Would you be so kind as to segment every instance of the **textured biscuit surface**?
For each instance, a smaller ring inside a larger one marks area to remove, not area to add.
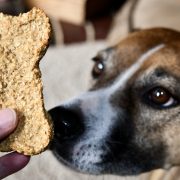
[[[16,151],[28,155],[34,155],[39,153],[46,149],[52,137],[52,125],[47,113],[45,111],[43,102],[41,76],[39,68],[39,62],[44,53],[47,48],[51,30],[49,20],[42,10],[34,8],[30,12],[14,17],[5,15],[0,12],[0,108],[12,108],[16,110],[19,121],[19,123],[15,131],[10,136],[0,143],[0,151]]]

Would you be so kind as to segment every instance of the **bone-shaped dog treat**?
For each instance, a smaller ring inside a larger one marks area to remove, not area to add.
[[[0,16],[0,108],[12,108],[16,110],[19,121],[19,123],[15,131],[10,136],[0,143],[0,151],[16,151],[28,155],[32,155],[37,154],[45,150],[49,143],[52,137],[52,124],[44,108],[42,92],[41,74],[39,68],[39,62],[46,50],[48,45],[51,29],[48,17],[40,9],[34,8],[29,12],[16,17],[8,16],[1,13]]]

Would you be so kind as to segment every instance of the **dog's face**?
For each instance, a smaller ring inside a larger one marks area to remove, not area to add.
[[[180,33],[165,29],[152,29],[134,33],[114,47],[102,51],[94,58],[95,64],[93,71],[94,83],[91,90],[49,111],[54,122],[55,130],[55,134],[52,147],[57,157],[67,165],[81,172],[96,174],[107,173],[123,175],[128,175],[137,174],[159,168],[165,168],[180,164]]]

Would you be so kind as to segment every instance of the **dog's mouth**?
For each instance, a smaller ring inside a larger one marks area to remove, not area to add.
[[[78,141],[60,142],[55,138],[52,144],[52,150],[57,159],[63,164],[69,168],[70,168],[81,173],[96,175],[105,174],[128,175],[135,175],[155,169],[160,168],[163,163],[159,158],[152,156],[154,154],[148,154],[135,148],[135,144],[131,147],[127,147],[126,151],[122,150],[122,148],[118,149],[118,151],[114,151],[109,145],[102,142],[103,141],[96,142],[92,142],[87,143],[87,141],[79,140]]]
[[[52,150],[57,159],[63,164],[67,167],[81,173],[96,175],[105,174],[131,175],[133,175],[138,174],[142,172],[142,168],[137,166],[133,166],[135,165],[127,159],[128,158],[123,159],[119,162],[117,154],[112,154],[114,153],[109,154],[109,149],[108,145],[105,145],[105,143],[87,143],[83,144],[76,141],[60,143],[59,144],[58,139],[54,139],[53,145],[52,146]]]
[[[93,155],[91,155],[84,151],[80,151],[76,153],[70,151],[69,153],[67,148],[62,147],[67,150],[65,151],[67,152],[62,152],[62,150],[60,151],[58,147],[55,145],[53,145],[52,148],[53,153],[60,162],[67,167],[72,169],[78,172],[88,174],[96,175],[103,174],[105,171],[103,163],[104,165],[104,163],[93,156],[93,158],[94,159],[90,158],[89,159],[84,156],[91,156]]]
[[[70,158],[66,158],[62,157],[59,153],[59,151],[54,150],[53,152],[56,157],[62,164],[71,169],[84,174],[99,175],[106,174],[123,175],[121,176],[132,175],[137,175],[141,173],[142,171],[141,167],[135,166],[129,162],[127,161],[125,165],[124,161],[120,163],[111,161],[113,162],[107,161],[108,162],[102,161],[96,162],[92,162],[89,160],[79,159],[78,157],[75,159]]]

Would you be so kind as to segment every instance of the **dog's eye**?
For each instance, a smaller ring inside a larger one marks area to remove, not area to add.
[[[92,71],[92,74],[94,78],[97,78],[103,73],[104,69],[104,63],[101,61],[96,61]]]
[[[147,95],[148,101],[150,101],[151,104],[155,104],[154,105],[159,107],[160,108],[166,108],[171,107],[177,104],[177,100],[172,96],[170,92],[165,89],[160,87],[156,87],[149,91]]]

